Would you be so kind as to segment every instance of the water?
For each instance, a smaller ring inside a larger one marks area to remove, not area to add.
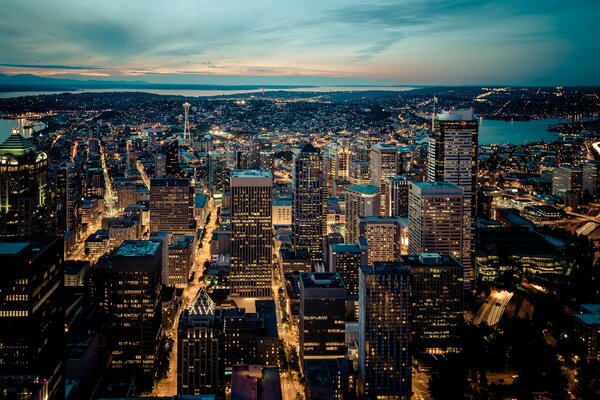
[[[542,141],[551,142],[557,140],[556,132],[549,132],[547,129],[548,125],[570,122],[569,120],[560,118],[555,118],[521,121],[487,120],[481,118],[479,121],[479,144],[522,144]]]
[[[38,121],[34,121],[32,122],[25,119],[0,119],[0,144],[12,133],[12,128],[19,128],[22,135],[27,137],[31,135],[32,131],[35,132],[45,128],[46,125]],[[32,129],[24,129],[23,127],[28,125],[32,125]]]
[[[141,92],[161,95],[184,96],[194,97],[199,96],[213,96],[252,93],[258,93],[270,91],[281,91],[314,92],[318,93],[325,92],[334,92],[338,91],[343,92],[376,90],[381,91],[405,91],[414,89],[417,87],[373,87],[320,86],[309,88],[296,88],[286,89],[285,87],[279,88],[272,88],[245,90],[240,89],[230,90],[224,90],[220,89],[212,90],[192,90],[170,89],[85,89],[74,91],[43,91],[21,92],[0,92],[0,98],[11,98],[24,96],[51,95],[63,93],[100,93],[123,92]]]

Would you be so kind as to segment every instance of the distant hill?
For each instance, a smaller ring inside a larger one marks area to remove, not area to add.
[[[29,91],[69,91],[91,89],[126,89],[147,90],[151,89],[155,90],[159,89],[172,90],[254,90],[263,88],[268,89],[307,88],[316,87],[308,85],[296,85],[292,86],[284,85],[220,85],[198,84],[174,84],[152,83],[141,81],[115,81],[93,80],[81,80],[43,77],[29,74],[11,75],[0,74],[0,92]]]

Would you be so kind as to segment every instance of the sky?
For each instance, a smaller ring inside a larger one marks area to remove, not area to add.
[[[159,83],[235,84],[392,85],[600,85],[600,0],[406,0],[384,1],[328,0],[102,0],[2,0],[0,30],[0,74],[29,74],[79,79],[134,80]]]

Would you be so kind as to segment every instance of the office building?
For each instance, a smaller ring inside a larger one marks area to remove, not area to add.
[[[395,145],[379,143],[372,146],[371,150],[369,171],[370,169],[371,184],[380,188],[381,198],[381,214],[384,215],[387,213],[386,207],[387,203],[387,178],[398,175],[397,155],[398,153]]]
[[[330,245],[329,262],[329,271],[339,273],[343,280],[347,295],[354,296],[358,296],[358,278],[360,266],[367,265],[367,249],[355,243],[340,243]]]
[[[229,184],[229,180],[230,170],[227,163],[227,154],[222,150],[213,150],[208,153],[208,186],[210,191],[213,196],[218,195],[222,195],[225,189]]]
[[[457,110],[436,114],[434,122],[434,130],[429,140],[427,180],[431,182],[443,181],[455,184],[461,187],[464,192],[463,219],[463,248],[461,261],[465,269],[465,287],[469,288],[474,278],[474,253],[476,218],[476,188],[478,165],[478,123],[475,118],[472,110]]]
[[[583,190],[585,194],[586,191],[589,196],[596,197],[600,194],[600,161],[596,160],[591,160],[584,164],[582,170]]]
[[[174,235],[168,249],[168,271],[169,277],[168,281],[170,286],[186,287],[194,264],[195,253],[194,248],[196,244],[194,240],[194,236],[180,235]]]
[[[385,201],[386,201],[385,212],[381,215],[387,215],[397,217],[408,217],[408,194],[411,180],[404,176],[393,176],[387,178]]]
[[[11,135],[0,144],[0,237],[42,236],[46,233],[47,191],[46,187],[47,177],[47,155],[43,152],[38,151],[31,141],[22,136],[16,128]]]
[[[292,225],[292,216],[293,204],[291,195],[278,195],[273,199],[272,212],[273,226],[280,225]]]
[[[194,205],[194,192],[189,179],[183,178],[176,179],[170,178],[153,178],[150,182],[150,223],[151,231],[164,231],[170,234],[180,233],[195,234],[196,229],[195,222],[193,215]]]
[[[559,198],[564,202],[567,198],[567,194],[572,191],[581,197],[582,191],[583,179],[582,175],[583,171],[581,167],[565,164],[564,164],[559,167],[554,169],[552,176],[552,195]]]
[[[399,263],[376,263],[372,266],[364,266],[360,267],[359,288],[359,338],[358,342],[359,352],[359,368],[362,379],[362,395],[364,399],[386,398],[409,399],[411,392],[411,357],[410,340],[411,328],[410,269]]]
[[[65,320],[63,308],[63,240],[52,238],[33,241],[13,242],[0,242],[0,329],[0,381],[9,388],[16,388],[25,382],[27,386],[44,383],[44,398],[55,400],[64,399],[64,352]]]
[[[380,215],[381,202],[380,195],[380,189],[373,185],[351,185],[346,188],[346,233],[345,242],[350,243],[355,242],[359,235],[359,218],[365,216],[375,216]]]
[[[293,211],[292,218],[293,240],[294,247],[298,250],[307,250],[314,261],[322,260],[322,238],[324,234],[324,204],[322,183],[323,179],[323,171],[322,160],[320,152],[308,142],[294,158],[292,181],[293,181]]]
[[[338,142],[332,143],[325,148],[324,155],[324,165],[325,177],[328,182],[332,182],[339,179],[348,179],[349,175],[349,170],[351,155],[350,147],[345,139],[343,139]]]
[[[299,340],[301,360],[320,358],[318,359],[345,357],[345,309],[346,289],[339,273],[300,273],[300,335]]]
[[[200,288],[191,306],[182,312],[178,325],[177,372],[177,393],[184,395],[193,395],[217,393],[220,384],[222,369],[220,362],[219,340],[221,336],[218,317],[215,304],[206,292],[204,288]]]
[[[458,352],[461,346],[459,339],[464,318],[463,299],[464,288],[463,279],[463,268],[460,262],[448,255],[433,253],[422,253],[418,255],[411,255],[401,256],[403,265],[410,267],[411,275],[412,323],[413,351],[419,351],[431,354],[444,354],[450,352]]]
[[[375,216],[359,217],[359,235],[367,240],[368,253],[368,265],[373,265],[374,262],[393,262],[399,260],[401,242],[401,217]]]
[[[446,182],[412,182],[409,193],[409,239],[408,250],[409,254],[434,253],[449,254],[458,260],[470,259],[470,255],[464,253],[463,238],[464,230],[463,224],[464,220],[463,215],[464,208],[463,201],[464,197],[462,188],[454,184]],[[470,275],[465,275],[466,280]]]
[[[232,229],[230,278],[231,294],[235,297],[271,297],[272,259],[272,189],[273,179],[271,171],[259,170],[233,170],[230,180],[231,194],[231,225]]]
[[[137,241],[125,241],[111,256],[111,282],[110,311],[112,315],[111,332],[112,344],[111,365],[113,369],[136,374],[138,386],[142,390],[152,387],[156,359],[162,327],[161,290],[162,249],[160,241],[135,240]]]

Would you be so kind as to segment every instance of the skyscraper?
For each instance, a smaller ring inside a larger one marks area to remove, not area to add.
[[[222,332],[219,328],[219,322],[216,318],[216,309],[215,304],[206,292],[204,288],[200,288],[190,308],[183,311],[180,317],[178,328],[177,371],[177,393],[185,395],[214,394],[218,391],[221,369],[220,363],[219,338]]]
[[[463,313],[463,269],[461,263],[449,255],[433,253],[422,253],[417,255],[403,255],[401,260],[404,265],[410,267],[411,274],[412,324],[413,349],[433,354],[441,354],[460,351],[459,335],[464,320]]]
[[[387,213],[386,207],[387,203],[387,178],[398,175],[398,152],[395,145],[379,143],[372,146],[371,150],[369,171],[370,169],[371,184],[380,188],[381,198],[381,214],[384,215]]]
[[[384,215],[403,217],[408,217],[408,194],[411,180],[409,178],[402,176],[393,176],[387,178],[385,199],[386,203],[385,211]]]
[[[299,340],[301,361],[312,358],[323,359],[345,357],[345,311],[346,289],[339,273],[322,273],[302,272],[300,276],[300,335]]]
[[[49,399],[64,399],[64,318],[62,293],[63,289],[63,239],[52,239],[18,242],[0,242],[0,249],[0,297],[0,380],[11,386],[20,382],[45,384]]]
[[[372,216],[380,215],[380,192],[379,188],[373,185],[351,185],[346,188],[346,235],[345,242],[350,243],[355,242],[359,235],[358,226],[359,218],[363,216]]]
[[[322,183],[323,179],[322,160],[320,152],[308,142],[294,158],[293,173],[293,199],[292,222],[294,247],[298,250],[307,250],[312,260],[322,260],[322,243],[324,220]]]
[[[271,297],[272,259],[272,191],[273,179],[271,171],[259,170],[234,170],[231,175],[230,183],[231,191],[231,209],[232,249],[230,275],[231,296],[248,297]]]
[[[176,140],[174,140],[168,144],[166,148],[166,175],[172,178],[179,178],[181,173],[181,169],[179,159],[179,142]]]
[[[398,261],[400,256],[401,222],[399,217],[379,216],[368,216],[359,218],[359,235],[367,240],[368,265],[373,265],[374,262],[393,262]]]
[[[47,155],[43,152],[39,152],[30,140],[23,137],[16,128],[12,133],[0,146],[0,237],[43,236],[46,231],[47,191],[46,187],[47,177]]]
[[[111,368],[118,370],[123,370],[136,375],[139,386],[142,390],[152,387],[153,377],[160,336],[162,331],[161,294],[162,287],[161,280],[162,256],[161,243],[157,241],[133,240],[124,242],[113,254],[111,260],[111,282],[110,310],[112,315],[111,332],[112,343]]]
[[[583,191],[594,198],[600,194],[600,161],[596,160],[589,160],[583,167]]]
[[[476,185],[478,165],[478,123],[474,116],[473,111],[469,109],[437,114],[435,118],[435,130],[429,140],[428,157],[428,181],[444,181],[458,185],[464,190],[463,231],[463,253],[461,261],[464,265],[465,273],[465,287],[469,288],[474,278],[474,253],[476,218]]]
[[[408,399],[411,392],[411,375],[410,322],[411,318],[410,283],[410,269],[399,263],[375,263],[375,265],[361,267],[359,281],[359,368],[362,378],[362,390],[364,399],[387,398]]]
[[[581,195],[582,193],[582,187],[583,181],[582,172],[583,172],[581,167],[573,165],[564,164],[554,170],[552,174],[552,195],[566,201],[566,196],[569,191],[572,191]]]
[[[171,234],[178,233],[186,233],[195,234],[195,221],[193,217],[194,195],[193,189],[190,185],[190,180],[186,178],[153,178],[150,182],[150,223],[151,231],[164,231]]]
[[[463,202],[464,197],[462,188],[454,184],[446,182],[412,182],[409,194],[409,254],[428,253],[434,253],[449,254],[459,260],[470,258],[470,254],[464,254],[463,237],[464,232],[463,225],[463,213],[464,209]]]
[[[343,280],[346,290],[348,296],[358,296],[358,278],[360,266],[367,265],[367,250],[355,243],[339,243],[337,244],[332,244],[329,254],[329,267],[331,272],[336,272],[340,274]]]

